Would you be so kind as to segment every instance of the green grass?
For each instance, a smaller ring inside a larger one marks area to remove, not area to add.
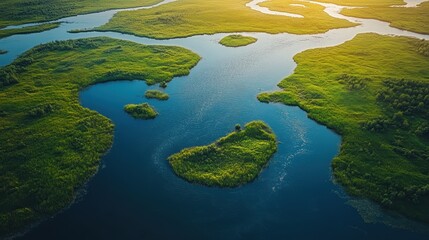
[[[133,117],[139,119],[153,119],[157,117],[158,116],[158,112],[150,105],[147,103],[144,103],[140,104],[129,104],[125,105],[124,110],[126,112],[132,116]]]
[[[149,99],[168,100],[169,99],[169,95],[168,94],[158,90],[147,90],[145,93],[145,97]]]
[[[225,37],[221,39],[219,43],[225,46],[230,47],[236,47],[245,46],[256,42],[257,40],[256,38],[248,36],[238,35],[240,34],[236,34],[234,35],[230,35]]]
[[[78,0],[80,1],[72,0],[2,0],[0,3],[0,29],[9,25],[14,25],[33,22],[39,22],[55,20],[65,17],[70,16],[113,9],[133,7],[146,6],[153,5],[162,1],[160,0]]]
[[[332,165],[335,179],[344,186],[348,192],[354,195],[368,198],[412,218],[429,223],[429,109],[429,65],[428,42],[411,38],[382,36],[375,34],[360,34],[350,41],[336,47],[308,50],[299,54],[294,58],[298,65],[293,74],[282,81],[279,85],[283,90],[276,92],[259,94],[258,99],[264,102],[279,102],[290,105],[296,105],[307,111],[309,117],[333,129],[343,136],[339,155],[334,158]]]
[[[8,52],[4,50],[2,50],[0,48],[0,56],[2,54],[6,54]]]
[[[378,6],[386,6],[399,5],[403,5],[406,3],[402,0],[320,0],[317,2],[331,3],[343,6],[351,6],[364,7],[371,6],[369,7]]]
[[[93,84],[106,81],[119,80],[144,79],[149,85],[164,81],[169,81],[176,76],[187,75],[192,67],[200,60],[199,56],[185,48],[165,46],[147,46],[130,42],[105,38],[92,38],[49,43],[38,46],[22,55],[11,64],[0,69],[0,210],[0,236],[16,232],[39,220],[50,216],[70,204],[74,197],[77,189],[96,173],[101,157],[112,144],[113,130],[112,122],[96,112],[82,107],[77,96],[80,90]]]
[[[401,29],[424,34],[429,34],[429,2],[425,2],[416,7],[411,8],[395,7],[387,7],[379,6],[363,8],[349,9],[344,9],[341,13],[345,15],[361,18],[376,19],[383,21],[389,22],[390,26]]]
[[[305,34],[322,33],[334,28],[343,28],[357,25],[356,24],[340,19],[333,18],[323,11],[325,9],[317,4],[303,3],[310,6],[304,10],[297,8],[293,12],[305,14],[305,18],[294,18],[282,16],[264,14],[244,6],[250,0],[181,0],[151,9],[147,9],[135,11],[120,12],[113,17],[109,23],[95,29],[99,31],[114,31],[127,33],[142,36],[161,39],[184,37],[203,34],[243,32],[256,32],[279,33],[284,32],[300,34]]]
[[[17,34],[24,34],[40,32],[46,31],[52,29],[59,27],[59,25],[62,23],[56,22],[54,23],[50,23],[33,26],[15,29],[1,30],[0,31],[0,39],[3,38]]]
[[[243,130],[237,130],[209,145],[187,148],[169,157],[168,160],[176,174],[188,181],[210,186],[231,187],[236,187],[254,180],[266,165],[271,157],[277,151],[277,143],[275,135],[269,127],[263,121],[254,121],[247,124]]]

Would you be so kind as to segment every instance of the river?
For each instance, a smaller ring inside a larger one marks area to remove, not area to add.
[[[171,96],[168,101],[145,100],[143,96],[146,89],[157,89],[157,86],[147,86],[144,81],[119,81],[96,84],[80,92],[80,99],[82,106],[95,110],[111,119],[115,124],[114,146],[102,160],[100,170],[87,184],[86,193],[71,207],[29,231],[22,239],[244,239],[427,239],[428,235],[383,224],[419,226],[399,217],[391,217],[369,202],[349,198],[339,186],[332,182],[331,160],[338,153],[341,139],[337,134],[307,118],[306,113],[299,108],[277,104],[266,104],[258,102],[256,97],[259,92],[277,90],[276,84],[292,72],[296,66],[292,56],[307,49],[338,45],[353,38],[358,33],[371,32],[415,37],[429,39],[428,36],[391,28],[385,22],[344,17],[339,13],[340,7],[330,4],[325,4],[328,14],[362,24],[356,27],[332,30],[322,34],[310,35],[243,33],[258,38],[257,43],[241,48],[227,48],[217,43],[226,34],[204,35],[178,39],[158,40],[111,32],[89,32],[74,34],[66,32],[75,29],[89,29],[104,24],[120,9],[65,18],[59,28],[39,33],[12,36],[0,40],[0,47],[9,53],[0,56],[0,65],[9,64],[21,53],[39,44],[58,40],[105,36],[146,44],[176,45],[191,49],[203,58],[189,75],[174,79],[165,90]],[[169,155],[187,147],[207,144],[232,131],[236,123],[244,124],[257,119],[263,120],[271,126],[280,141],[279,149],[267,167],[255,181],[242,187],[230,189],[211,188],[188,183],[174,175],[166,160]],[[149,101],[161,113],[155,120],[143,121],[133,119],[123,111],[123,105],[130,103],[138,103]],[[355,208],[350,205],[350,201],[365,205],[376,221],[369,223],[364,220]]]

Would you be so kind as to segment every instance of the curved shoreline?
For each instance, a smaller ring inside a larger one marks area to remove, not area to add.
[[[171,1],[166,1],[161,3],[165,4],[163,3],[173,2]],[[358,18],[354,18],[352,19],[357,19],[358,22],[360,20]],[[145,8],[150,8],[148,7],[142,7]],[[131,10],[136,10],[134,9],[128,9]],[[427,39],[427,37],[429,36],[425,35]],[[153,7],[156,5],[152,6]],[[106,11],[101,11],[104,12]],[[331,31],[333,30],[328,30]],[[316,1],[315,3],[317,3]],[[338,7],[338,6],[337,5],[337,7]],[[325,10],[326,10],[326,9],[325,8]],[[125,11],[125,10],[124,9],[124,11]],[[336,11],[336,10],[335,9],[335,11]],[[331,13],[332,13],[332,12],[331,11]],[[80,16],[80,15],[79,14],[79,16]],[[192,36],[193,36],[193,35],[192,34]]]

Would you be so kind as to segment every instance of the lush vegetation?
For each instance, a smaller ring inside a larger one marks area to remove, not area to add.
[[[429,2],[424,2],[417,7],[413,7],[409,8],[401,7],[376,6],[363,8],[345,9],[341,12],[345,15],[362,18],[377,19],[384,21],[389,22],[391,26],[397,28],[420,33],[429,34]]]
[[[56,28],[62,23],[56,22],[54,23],[49,23],[33,26],[21,28],[11,29],[4,30],[0,30],[0,38],[2,38],[10,36],[17,34],[25,34],[30,33],[41,32]]]
[[[158,90],[147,90],[145,93],[145,97],[149,99],[168,100],[169,99],[169,95],[168,94]]]
[[[147,103],[143,103],[141,104],[128,104],[124,107],[124,111],[125,111],[133,117],[135,118],[142,119],[155,119],[158,114],[158,113],[152,106]]]
[[[161,1],[159,0],[120,0],[122,1],[114,0],[78,0],[80,1],[72,0],[2,0],[0,3],[0,29],[9,25],[14,25],[33,22],[40,22],[54,20],[64,17],[81,14],[106,10],[131,7],[146,6],[152,5]]]
[[[240,35],[238,34],[233,34],[235,35],[230,35],[225,37],[221,39],[219,43],[225,46],[230,47],[236,47],[245,46],[256,42],[257,40],[257,39],[253,37]]]
[[[316,4],[299,2],[308,6],[308,8],[294,8],[294,13],[303,14],[304,18],[294,18],[276,15],[268,15],[251,9],[245,5],[250,0],[181,0],[151,9],[121,12],[115,15],[110,22],[103,26],[97,28],[98,31],[115,31],[129,33],[142,36],[161,39],[183,37],[202,34],[209,34],[231,32],[262,32],[275,33],[286,32],[299,34],[322,33],[334,28],[341,28],[355,26],[356,24],[344,20],[333,18],[327,14],[322,6]],[[297,2],[294,0],[286,0],[292,2]]]
[[[262,121],[254,121],[245,125],[243,131],[239,125],[235,127],[235,131],[209,145],[187,148],[169,157],[168,160],[176,174],[190,182],[198,183],[210,186],[231,187],[235,187],[249,182],[255,179],[266,165],[271,157],[277,151],[277,143],[275,135],[269,127]]]
[[[359,7],[374,6],[386,6],[399,5],[403,5],[406,3],[402,0],[319,0],[318,2],[332,3],[335,4],[343,6],[355,6]]]
[[[387,207],[418,220],[429,222],[429,113],[429,57],[427,50],[428,42],[411,38],[382,36],[374,34],[361,34],[350,41],[335,47],[305,51],[295,56],[295,60],[298,64],[294,74],[283,80],[279,85],[284,90],[271,93],[263,93],[258,96],[259,100],[266,102],[280,102],[291,105],[297,105],[308,112],[309,117],[337,131],[343,138],[340,153],[333,161],[332,165],[335,178],[338,182],[345,186],[348,192],[355,195],[369,198]]]
[[[86,182],[98,169],[100,158],[112,144],[113,126],[109,120],[97,113],[81,106],[78,99],[79,90],[98,82],[122,79],[144,79],[150,84],[171,80],[175,76],[186,75],[199,60],[199,56],[188,50],[179,47],[161,46],[147,46],[134,43],[106,38],[85,39],[54,42],[38,46],[22,55],[11,64],[0,69],[0,225],[0,236],[18,231],[36,221],[53,214],[65,207],[73,200],[76,190]]]

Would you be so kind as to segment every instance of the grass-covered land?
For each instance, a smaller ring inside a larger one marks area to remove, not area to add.
[[[266,165],[271,157],[277,151],[277,143],[275,135],[269,127],[263,121],[254,121],[245,125],[243,130],[237,124],[235,131],[209,145],[187,148],[169,157],[168,160],[176,174],[188,181],[202,184],[210,186],[231,187],[235,187],[249,182],[255,179]]]
[[[355,26],[356,24],[340,19],[333,18],[323,11],[323,7],[316,4],[306,3],[302,3],[310,6],[303,11],[302,8],[296,8],[294,13],[303,14],[305,18],[294,18],[282,16],[265,14],[251,9],[245,6],[250,0],[181,0],[151,9],[147,9],[135,11],[120,12],[113,17],[109,23],[95,29],[99,31],[115,31],[133,34],[148,37],[160,39],[183,37],[195,35],[234,32],[258,32],[277,33],[286,32],[300,34],[322,33],[334,28],[341,28]],[[294,0],[288,0],[286,1],[297,2]]]
[[[2,28],[10,25],[14,25],[33,22],[39,22],[55,20],[64,17],[87,13],[96,12],[111,9],[145,6],[149,6],[161,2],[161,0],[80,0],[79,1],[73,0],[2,0],[0,3],[0,28]]]
[[[139,119],[153,119],[157,117],[158,116],[158,112],[150,105],[147,103],[143,103],[141,104],[128,104],[124,106],[124,111],[131,115],[133,117]]]
[[[340,153],[332,162],[334,178],[344,186],[350,194],[369,198],[385,206],[417,220],[429,222],[429,64],[429,42],[411,38],[382,36],[375,34],[361,34],[350,41],[335,47],[310,50],[298,54],[294,58],[298,65],[294,74],[284,79],[279,85],[283,90],[271,93],[263,93],[258,96],[259,100],[265,102],[279,102],[290,105],[296,105],[308,112],[309,117],[333,129],[343,137]]]
[[[0,48],[0,54],[6,54],[7,52],[8,51],[2,50]]]
[[[240,35],[238,34],[233,34],[235,35],[230,35],[225,37],[221,39],[219,43],[225,46],[230,47],[237,47],[249,45],[256,42],[257,40],[257,39],[253,37]]]
[[[377,6],[386,6],[399,5],[403,5],[406,3],[402,0],[318,0],[318,2],[331,3],[336,4],[342,6],[350,6],[361,7],[365,7],[370,6],[368,7]]]
[[[429,34],[429,2],[424,2],[416,7],[407,8],[403,7],[396,7],[378,6],[363,8],[348,9],[344,9],[341,13],[345,15],[362,18],[377,19],[383,21],[389,22],[391,26],[397,28],[401,29],[420,33]]]
[[[0,236],[21,230],[30,224],[53,214],[70,204],[74,197],[76,190],[86,182],[98,169],[100,158],[112,144],[113,126],[110,120],[93,111],[82,107],[77,97],[80,90],[92,84],[105,81],[128,79],[144,79],[150,84],[170,80],[175,76],[186,75],[199,60],[199,56],[188,50],[179,47],[159,46],[147,46],[126,41],[115,40],[107,38],[93,38],[49,43],[38,46],[25,53],[8,66],[0,69],[0,224]]]
[[[17,34],[26,34],[30,33],[41,32],[56,28],[62,23],[56,22],[54,23],[49,23],[33,26],[21,28],[14,29],[0,30],[0,38],[2,38],[10,36]]]
[[[145,97],[149,99],[168,100],[169,99],[169,95],[167,93],[157,90],[147,90],[145,93]]]

